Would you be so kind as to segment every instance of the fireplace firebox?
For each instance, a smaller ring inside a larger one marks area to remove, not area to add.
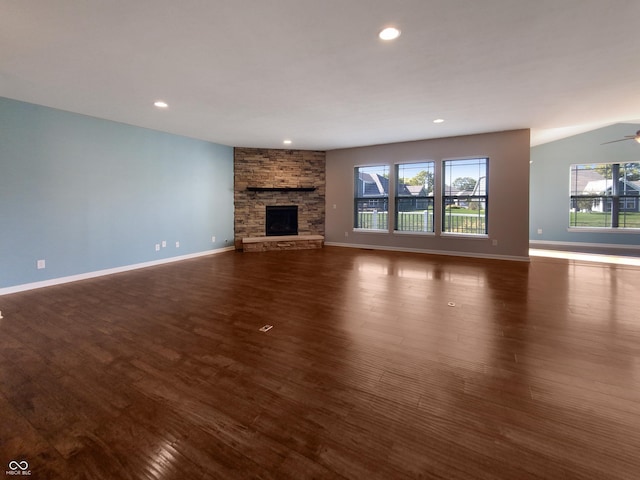
[[[291,205],[289,206],[266,206],[266,236],[298,235],[298,205]]]

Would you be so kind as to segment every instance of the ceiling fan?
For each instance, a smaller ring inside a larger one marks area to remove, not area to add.
[[[634,140],[639,143],[640,143],[640,130],[638,130],[635,135],[628,135],[621,139],[602,143],[601,145],[613,143],[623,141],[630,140]]]

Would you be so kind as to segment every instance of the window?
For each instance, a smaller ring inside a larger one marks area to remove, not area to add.
[[[487,177],[488,173],[488,158],[475,158],[470,159],[449,160],[443,161],[443,186],[442,209],[443,215],[442,229],[443,233],[453,233],[477,235],[487,235],[488,199]]]
[[[356,167],[354,177],[355,181],[354,212],[354,228],[360,229],[377,230],[388,230],[388,203],[389,181],[389,167],[386,165],[372,166]]]
[[[640,228],[640,212],[638,198],[640,194],[640,163],[603,163],[601,164],[577,164],[571,166],[570,179],[570,227],[585,228]]]
[[[434,232],[434,176],[435,166],[434,162],[420,162],[422,163],[396,164],[395,207],[395,230],[400,231],[423,232]]]

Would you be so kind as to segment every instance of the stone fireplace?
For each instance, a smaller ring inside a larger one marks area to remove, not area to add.
[[[243,239],[270,236],[287,236],[287,244],[294,242],[296,233],[267,233],[267,211],[277,211],[284,207],[297,206],[297,237],[313,237],[315,244],[324,236],[325,206],[325,152],[317,151],[240,148],[234,148],[234,202],[235,210],[234,221],[235,243],[236,249],[243,249]]]

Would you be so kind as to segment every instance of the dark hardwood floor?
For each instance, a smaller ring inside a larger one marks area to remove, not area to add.
[[[522,263],[326,247],[318,250],[246,254],[233,252],[0,297],[0,476],[26,460],[33,479],[212,479],[222,478],[303,479],[640,479],[640,268],[541,258]],[[266,323],[274,327],[264,334],[258,330]]]

